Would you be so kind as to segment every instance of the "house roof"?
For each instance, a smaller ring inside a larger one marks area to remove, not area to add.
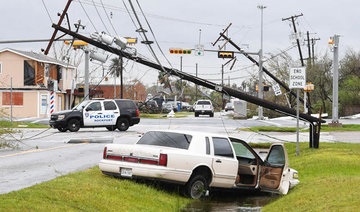
[[[58,60],[47,56],[45,55],[33,52],[18,50],[9,48],[5,48],[0,51],[0,53],[7,51],[9,51],[15,54],[17,54],[28,58],[36,61],[46,63],[58,65],[68,68],[76,69],[75,68],[74,66],[73,66]]]

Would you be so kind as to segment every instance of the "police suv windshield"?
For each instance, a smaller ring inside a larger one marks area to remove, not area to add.
[[[90,102],[88,101],[84,101],[82,102],[73,108],[73,110],[80,110],[84,108],[82,107],[84,107]]]

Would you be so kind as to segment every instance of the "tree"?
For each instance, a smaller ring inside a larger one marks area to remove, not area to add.
[[[120,98],[123,98],[123,84],[122,77],[123,79],[122,66],[122,58],[118,57],[116,57],[111,59],[110,70],[110,74],[115,77],[117,77],[121,76],[120,84],[121,88],[120,86],[121,93],[120,94]],[[114,86],[114,98],[116,98],[116,81],[115,79]]]
[[[310,92],[312,105],[315,111],[319,111],[321,105],[323,113],[327,113],[332,101],[330,97],[332,93],[332,74],[331,70],[332,66],[332,61],[326,52],[325,55],[321,57],[316,57],[318,58],[312,66],[312,67],[307,69],[307,76],[308,82],[311,82],[315,87],[314,91]]]
[[[110,69],[110,73],[112,76],[119,77],[121,73],[121,71],[122,61],[117,57],[111,59]]]

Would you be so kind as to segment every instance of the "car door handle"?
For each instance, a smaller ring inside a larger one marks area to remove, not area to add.
[[[96,113],[99,114],[103,114],[101,113]]]
[[[218,163],[222,163],[223,162],[219,159],[215,161]]]
[[[113,112],[117,114],[119,112]]]

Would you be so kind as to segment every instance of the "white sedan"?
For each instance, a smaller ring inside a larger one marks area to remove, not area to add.
[[[288,166],[288,158],[286,150],[283,144],[273,144],[270,148],[269,152],[265,160],[262,160],[258,154],[244,141],[239,139],[222,135],[203,133],[199,132],[167,131],[149,131],[142,136],[136,144],[109,144],[104,148],[103,157],[99,164],[99,168],[104,174],[128,178],[145,178],[157,180],[169,181],[185,185],[185,192],[189,197],[197,199],[202,197],[210,187],[242,189],[258,189],[263,191],[287,194],[288,190],[300,182],[297,180],[298,173]]]

